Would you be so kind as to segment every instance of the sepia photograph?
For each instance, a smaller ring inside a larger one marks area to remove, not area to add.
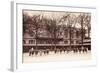
[[[23,31],[23,40],[22,38],[23,44],[23,49],[22,62],[25,63],[43,62],[61,61],[68,61],[85,60],[90,60],[91,58],[91,13],[87,12],[79,12],[61,11],[55,11],[37,10],[33,10],[23,9],[22,13]]]

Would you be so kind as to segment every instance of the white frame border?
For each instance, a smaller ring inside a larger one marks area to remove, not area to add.
[[[68,11],[72,10],[73,11],[72,9],[77,9],[77,8],[86,12],[87,9],[87,12],[89,8],[91,13],[92,11],[93,15],[93,19],[94,17],[93,22],[95,25],[96,23],[96,8],[94,7],[85,7],[71,6],[55,5],[35,4],[31,2],[32,3],[28,2],[24,3],[26,2],[12,2],[11,5],[12,8],[11,13],[12,11],[11,15],[12,13],[11,21],[12,19],[11,25],[12,23],[11,27],[12,31],[11,35],[12,33],[11,37],[12,41],[11,42],[11,49],[12,47],[11,52],[11,56],[12,54],[11,61],[11,70],[14,71],[19,70],[17,71],[22,70],[20,71],[24,70],[22,71],[26,70],[30,70],[32,67],[33,71],[35,68],[35,70],[42,69],[50,69],[48,68],[52,69],[59,68],[74,67],[88,66],[92,66],[96,65],[97,61],[96,63],[97,59],[96,61],[97,57],[96,59],[97,56],[96,55],[97,51],[96,53],[97,50],[95,48],[93,55],[94,55],[92,61],[90,61],[87,63],[84,61],[70,62],[72,65],[70,66],[69,62],[51,62],[45,63],[41,63],[27,64],[23,65],[20,60],[22,57],[19,56],[23,54],[22,53],[20,49],[16,49],[22,46],[21,45],[20,43],[23,43],[21,42],[22,38],[22,37],[17,36],[19,35],[22,35],[22,33],[18,34],[16,34],[22,30],[20,28],[19,30],[17,29],[21,27],[18,27],[23,25],[18,25],[21,23],[19,22],[22,17],[18,18],[20,17],[16,15],[18,15],[18,6],[19,6],[21,5],[23,9],[23,5],[24,5],[26,4],[35,6],[42,8],[40,7],[44,7],[44,9],[44,10],[50,10],[48,7],[52,8],[50,9],[54,8],[54,9],[58,7],[59,9],[60,7],[62,12],[62,9],[66,8],[70,8],[69,9]],[[93,30],[96,30],[96,26],[92,25],[90,26],[93,27],[91,31],[93,32]],[[93,44],[95,43],[91,43],[91,47],[96,48],[98,48]],[[93,42],[95,42],[95,40],[93,39],[90,40]],[[95,38],[94,34],[92,34],[92,37]],[[27,7],[27,5],[26,6],[26,7],[24,6],[26,10]],[[30,10],[32,8],[29,6]],[[48,8],[46,9],[45,8],[46,6]],[[39,8],[36,9],[39,10]],[[59,64],[59,66],[56,65]],[[19,44],[20,46],[17,45]],[[47,66],[50,65],[49,67]],[[57,11],[56,9],[55,11]],[[20,10],[19,11],[20,13]],[[18,54],[19,53],[21,54]]]

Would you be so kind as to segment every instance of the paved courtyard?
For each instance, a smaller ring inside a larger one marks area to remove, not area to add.
[[[74,61],[79,60],[87,60],[91,59],[91,52],[89,51],[86,53],[72,53],[74,52],[66,53],[60,53],[62,54],[58,53],[56,55],[54,52],[50,52],[48,55],[44,55],[44,53],[42,56],[38,55],[37,56],[33,55],[34,56],[29,56],[29,53],[23,53],[23,63],[28,63],[41,62],[48,62],[61,61],[71,61],[76,60]]]

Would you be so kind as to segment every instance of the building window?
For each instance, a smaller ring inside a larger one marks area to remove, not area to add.
[[[68,38],[68,34],[69,34],[67,29],[64,33],[65,37]]]
[[[27,41],[23,40],[23,43],[26,44],[26,42]]]
[[[72,30],[70,36],[71,34],[71,38],[74,38],[74,33],[75,35],[74,30]]]
[[[75,41],[71,40],[71,44],[74,44],[74,42]]]
[[[29,40],[29,44],[31,44],[35,43],[34,40]]]
[[[79,44],[79,41],[76,41],[76,44]]]
[[[74,33],[72,33],[71,36],[71,38],[74,38]]]
[[[64,41],[65,44],[68,44],[68,41]]]
[[[79,38],[79,31],[76,31],[76,37]]]

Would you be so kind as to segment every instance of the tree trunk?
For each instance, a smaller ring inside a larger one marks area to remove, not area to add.
[[[88,38],[90,38],[90,28],[88,26]]]
[[[70,32],[69,30],[70,36],[70,51],[71,49],[71,40],[72,42],[71,37],[71,25],[70,27]]]
[[[83,48],[83,16],[81,16],[81,43],[82,41],[81,45],[82,50]]]
[[[36,36],[35,34],[36,38],[36,51],[37,49],[37,32],[38,30],[36,26]]]

